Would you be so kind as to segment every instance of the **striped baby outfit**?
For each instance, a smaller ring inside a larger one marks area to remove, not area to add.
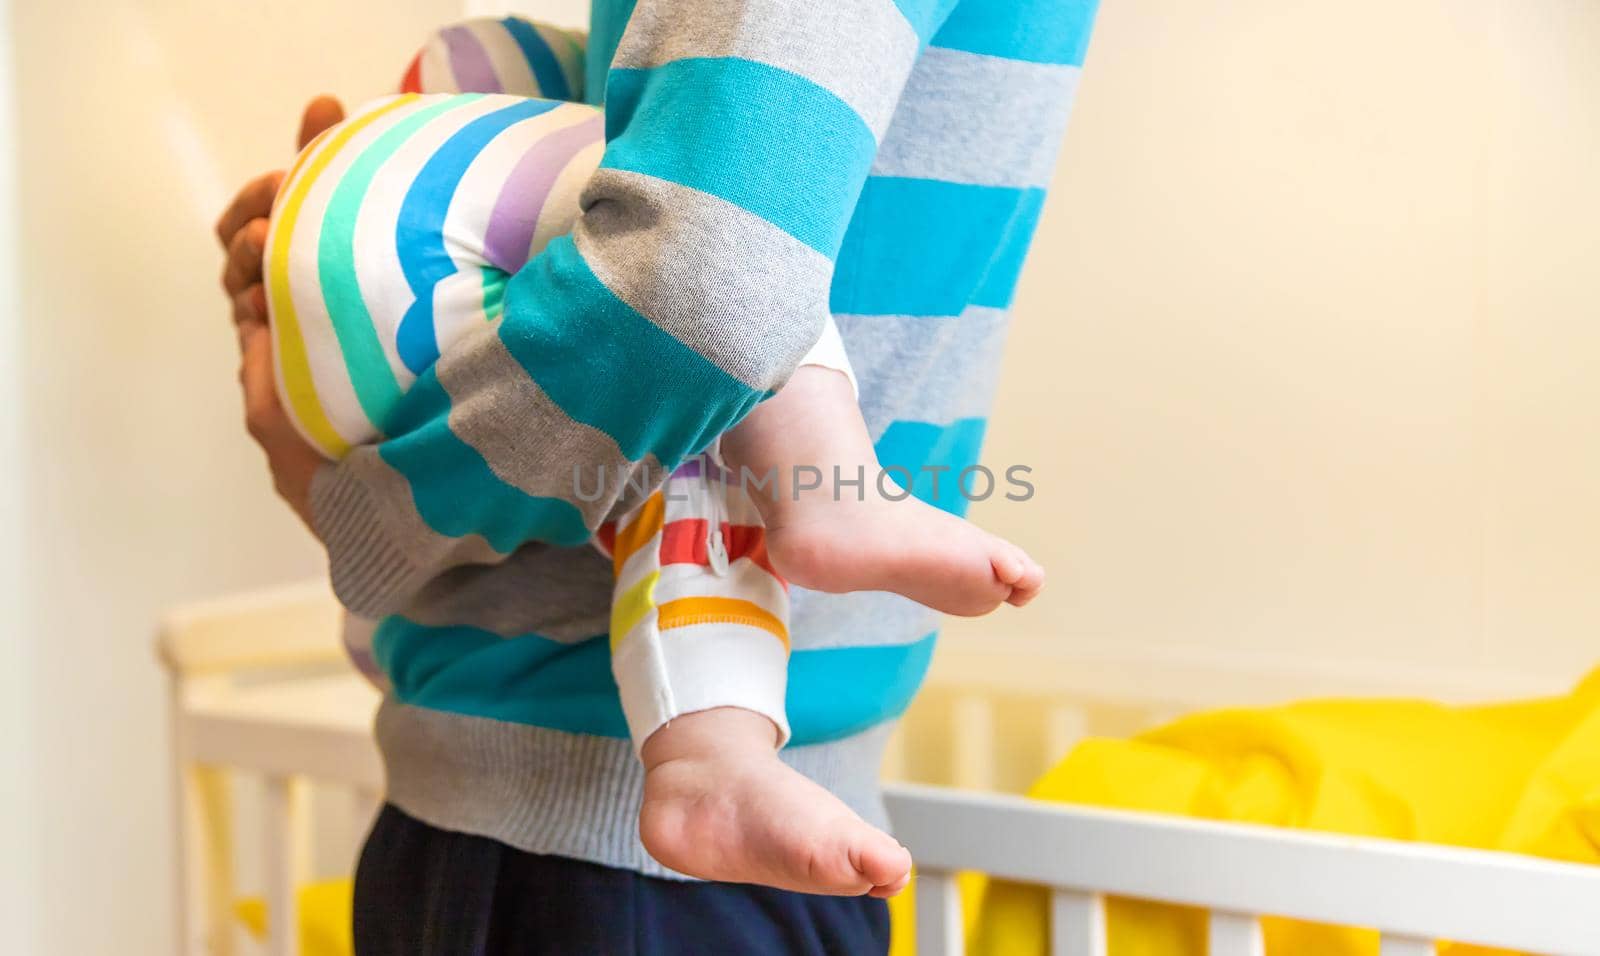
[[[517,17],[472,19],[437,31],[412,59],[401,82],[401,93],[505,93],[556,100],[583,101],[584,72],[584,35]]]
[[[446,94],[404,93],[368,104],[305,148],[284,180],[268,237],[264,264],[280,396],[290,419],[306,439],[331,459],[385,438],[404,393],[465,333],[500,321],[507,280],[553,239],[570,232],[579,212],[580,191],[596,170],[603,147],[601,114],[590,105],[476,90]],[[611,621],[612,665],[635,746],[677,715],[723,706],[740,706],[770,717],[786,741],[785,676],[788,646],[786,585],[766,559],[762,522],[740,487],[727,487],[711,457],[686,463],[635,509],[600,527],[597,542],[612,558],[618,586]],[[558,61],[544,41],[565,33],[515,18],[471,21],[439,31],[413,62],[403,83],[536,93],[552,87],[569,91],[578,81],[573,59]],[[830,318],[827,331],[802,362],[851,371]],[[614,371],[598,360],[591,368],[601,378]]]
[[[340,459],[353,447],[381,440],[403,394],[466,329],[498,319],[508,278],[556,236],[567,233],[578,213],[578,193],[596,167],[603,147],[600,115],[586,105],[497,94],[423,95],[409,92],[368,105],[306,147],[284,180],[272,219],[264,262],[280,396],[293,424],[326,456]]]
[[[833,315],[859,380],[859,401],[881,462],[911,471],[916,495],[954,512],[963,506],[951,477],[977,461],[1016,282],[1042,207],[1096,10],[1084,0],[595,0],[585,62],[584,98],[603,103],[605,148],[571,233],[556,238],[505,283],[499,320],[472,324],[400,397],[379,440],[322,467],[312,486],[312,510],[339,597],[355,611],[380,619],[369,650],[391,686],[376,722],[392,804],[417,820],[517,847],[662,875],[636,837],[642,778],[611,664],[612,563],[587,543],[604,523],[637,509],[659,483],[783,385]],[[792,737],[780,755],[875,824],[885,825],[876,774],[886,736],[916,690],[933,651],[937,616],[907,599],[880,593],[828,595],[790,589],[785,709]],[[574,495],[574,468],[585,474],[584,495]]]
[[[766,715],[777,726],[781,742],[791,736],[784,706],[789,647],[787,586],[768,560],[761,518],[743,487],[708,454],[687,460],[638,508],[599,529],[597,542],[612,558],[616,582],[610,622],[611,662],[629,732],[636,746],[673,717],[721,706],[739,707]]]

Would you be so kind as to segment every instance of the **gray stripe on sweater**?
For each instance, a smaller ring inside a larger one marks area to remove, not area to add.
[[[735,14],[724,4],[643,0],[636,6],[612,64],[613,68],[644,68],[693,57],[738,57],[761,62],[804,77],[837,96],[860,116],[876,138],[881,140],[901,91],[883,82],[886,76],[902,76],[917,56],[919,41],[911,25],[891,0],[828,0],[828,15],[817,18],[809,9],[816,0],[744,0]]]
[[[573,233],[577,248],[600,281],[629,306],[733,376],[757,391],[776,387],[773,370],[788,374],[816,341],[827,316],[832,264],[828,258],[764,219],[732,203],[700,191],[643,174],[603,168],[590,180],[583,199],[584,213]]]
[[[613,586],[611,562],[592,547],[561,548],[532,543],[517,550],[498,567],[464,566],[451,569],[428,584],[405,614],[409,620],[428,627],[467,626],[508,638],[532,634],[564,643],[574,643],[609,632],[609,603]]]
[[[665,476],[659,462],[650,454],[638,463],[630,462],[610,434],[576,422],[529,377],[525,368],[507,351],[498,333],[502,318],[467,329],[436,364],[438,381],[452,400],[448,422],[454,435],[474,449],[501,481],[530,495],[563,499],[578,507],[588,528],[596,527],[619,503],[643,497],[638,486],[630,488],[627,482],[637,469],[656,482]],[[583,473],[575,473],[572,462],[585,462]],[[547,436],[564,436],[561,442],[550,441]]]
[[[871,169],[874,175],[937,179],[957,183],[1015,187],[1045,187],[1049,183],[1069,113],[1064,107],[1074,99],[1081,70],[1077,67],[1024,62],[930,46],[917,62]]]
[[[457,562],[482,565],[498,563],[505,557],[479,535],[451,538],[434,532],[415,510],[411,489],[405,478],[386,463],[373,445],[354,448],[341,462],[322,466],[313,478],[310,496],[314,527],[331,554],[340,558],[329,563],[332,586],[341,603],[354,613],[375,619],[399,612],[440,565]]]
[[[563,856],[663,877],[687,879],[655,862],[639,843],[636,829],[644,774],[628,740],[576,734],[413,707],[388,698],[378,712],[375,730],[388,773],[387,800],[409,815],[430,825],[489,838],[527,852]],[[868,822],[884,828],[887,824],[877,777],[892,721],[834,743],[784,749],[779,755],[790,765],[835,794]]]
[[[910,420],[940,425],[987,414],[997,382],[1009,316],[1008,310],[971,306],[957,317],[873,315],[836,315],[835,320],[861,381],[860,406],[875,441],[894,420]]]
[[[793,650],[808,650],[845,646],[870,645],[899,645],[912,643],[938,629],[941,616],[937,612],[901,596],[885,592],[856,592],[848,594],[828,594],[792,587],[790,593],[791,622],[790,629]]]

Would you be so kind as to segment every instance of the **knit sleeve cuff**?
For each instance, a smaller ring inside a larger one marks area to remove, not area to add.
[[[767,716],[778,729],[778,746],[786,744],[791,736],[785,706],[788,648],[785,642],[764,629],[731,622],[711,622],[672,628],[667,634],[629,634],[614,647],[612,665],[629,731],[637,753],[651,734],[677,717],[718,707],[737,707]],[[654,631],[653,621],[641,624],[642,629]]]

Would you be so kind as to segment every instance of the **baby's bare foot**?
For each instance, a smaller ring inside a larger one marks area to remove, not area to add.
[[[805,588],[836,593],[865,590],[892,591],[945,613],[968,616],[987,614],[1003,602],[1021,606],[1031,600],[1043,586],[1044,570],[1019,547],[917,499],[892,500],[866,490],[865,500],[824,494],[768,504],[767,544],[773,565],[784,578]]]
[[[906,886],[912,858],[892,837],[866,823],[832,794],[782,762],[774,749],[775,731],[770,721],[753,712],[731,708],[718,708],[677,718],[650,736],[640,754],[647,768],[639,826],[642,842],[654,858],[673,870],[706,880],[760,884],[813,894],[893,896]]]
[[[1031,600],[1043,585],[1044,570],[1020,548],[917,499],[885,497],[876,453],[847,377],[829,369],[805,365],[778,393],[722,438],[722,450],[732,466],[776,479],[774,487],[751,489],[751,496],[764,521],[769,555],[777,572],[801,587],[835,593],[870,590],[892,591],[946,613],[969,616],[987,613],[1003,602],[1019,606]],[[824,475],[856,476],[861,484],[796,488],[794,478],[802,467]]]

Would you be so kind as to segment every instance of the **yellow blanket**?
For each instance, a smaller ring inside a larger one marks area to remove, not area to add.
[[[1518,852],[1571,861],[1600,862],[1600,670],[1564,697],[1481,707],[1452,707],[1406,700],[1332,700],[1198,714],[1129,740],[1088,739],[1033,786],[1030,797],[1047,800]],[[1046,901],[1042,890],[997,881],[986,887],[972,935],[973,952],[995,956],[1025,956],[1047,952]],[[1204,952],[1204,916],[1181,908],[1114,899],[1108,905],[1109,940],[1112,956],[1186,956]],[[1369,932],[1276,919],[1263,921],[1268,954],[1376,955],[1377,936]],[[1454,956],[1488,951],[1457,945],[1440,948]]]

